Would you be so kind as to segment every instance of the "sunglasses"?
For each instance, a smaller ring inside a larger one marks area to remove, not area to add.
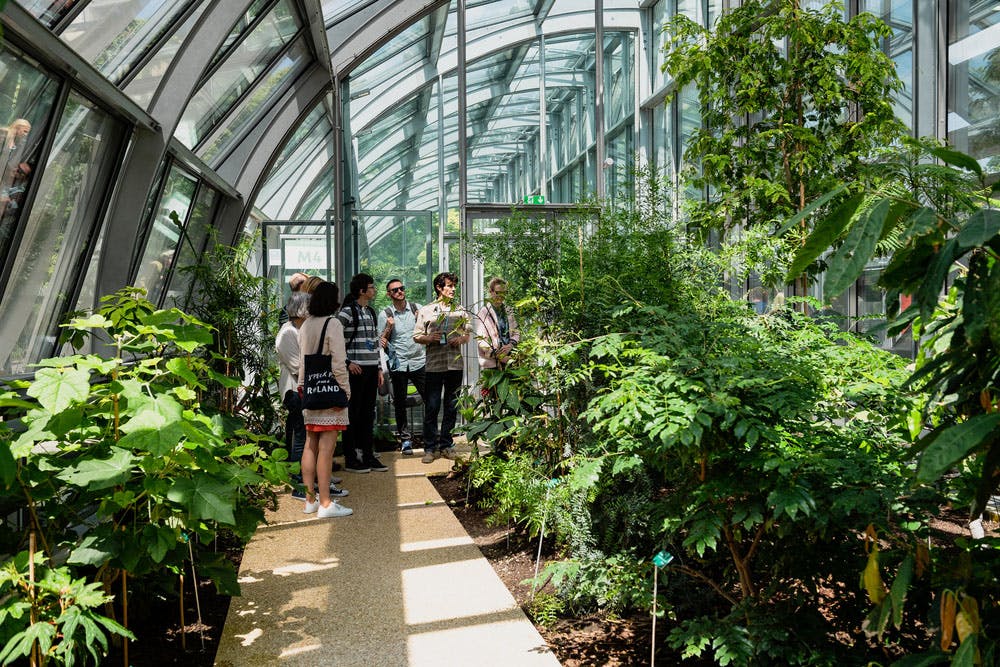
[[[405,292],[406,288],[405,286],[398,286],[400,287],[395,287],[388,290],[392,293],[403,292]]]

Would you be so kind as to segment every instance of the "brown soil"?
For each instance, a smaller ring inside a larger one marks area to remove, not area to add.
[[[651,617],[643,614],[624,618],[611,618],[594,615],[571,619],[560,619],[549,625],[534,624],[564,667],[620,667],[649,664],[651,645]],[[531,619],[532,587],[523,581],[534,577],[538,543],[534,540],[529,541],[508,526],[492,526],[487,523],[487,514],[472,504],[466,504],[466,488],[463,479],[449,475],[432,477],[432,482],[508,588],[517,602]],[[662,626],[658,625],[657,664],[668,665],[680,664],[680,658],[674,654],[666,655],[669,649],[660,645],[663,639]],[[545,566],[544,550],[539,570]],[[697,667],[697,661],[687,661],[691,667]]]

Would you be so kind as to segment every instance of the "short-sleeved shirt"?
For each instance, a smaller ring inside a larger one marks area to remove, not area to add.
[[[429,334],[435,336],[435,342],[426,345],[426,363],[425,367],[427,372],[442,372],[452,370],[464,370],[463,348],[441,343],[440,338],[443,334],[446,338],[468,334],[472,332],[471,317],[467,310],[453,302],[449,307],[438,300],[418,310],[413,336]]]
[[[362,366],[378,366],[380,361],[380,347],[378,340],[377,322],[372,313],[370,307],[363,307],[355,302],[350,302],[341,309],[337,316],[344,328],[344,337],[347,342],[346,349],[348,362],[352,362]]]
[[[417,370],[425,366],[426,360],[426,347],[413,341],[414,328],[416,323],[416,315],[410,302],[406,302],[402,310],[396,310],[395,306],[391,305],[379,312],[378,323],[378,332],[384,331],[389,316],[386,311],[391,311],[394,322],[394,326],[388,340],[390,349],[395,353],[399,365],[397,371],[410,371]],[[411,304],[419,310],[419,304]]]

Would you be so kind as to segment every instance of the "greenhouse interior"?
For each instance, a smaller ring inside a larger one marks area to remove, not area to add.
[[[0,665],[247,665],[1000,665],[1000,0],[0,0],[0,131],[5,147],[0,202]],[[344,403],[312,402],[327,380]]]

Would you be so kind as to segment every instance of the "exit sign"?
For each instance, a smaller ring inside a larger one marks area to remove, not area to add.
[[[545,195],[531,195],[524,197],[524,203],[529,204],[540,205],[545,204]]]

